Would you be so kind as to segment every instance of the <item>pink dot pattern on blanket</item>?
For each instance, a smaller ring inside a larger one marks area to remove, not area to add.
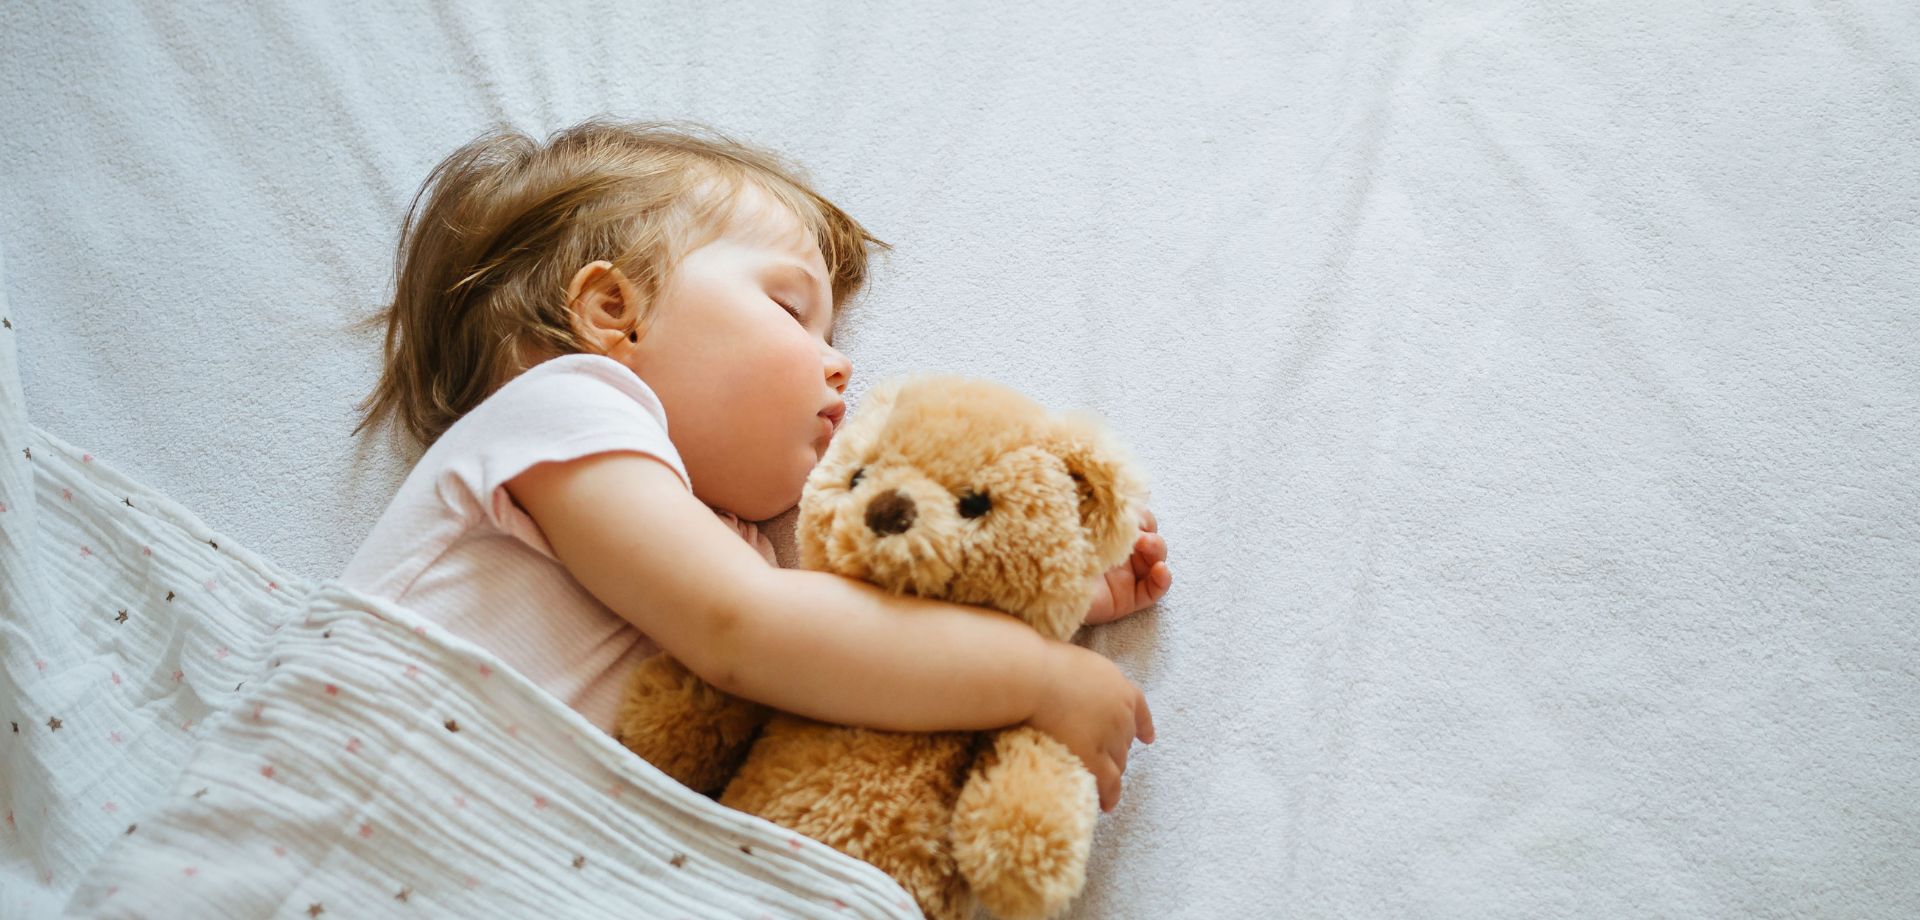
[[[603,789],[608,796],[620,800],[629,791],[626,784],[613,777]],[[555,802],[545,795],[531,795],[531,812],[551,812]],[[350,737],[343,743],[346,755],[360,755],[366,745],[359,737]],[[280,778],[276,764],[265,763],[256,768],[262,780],[276,781]],[[361,820],[354,829],[360,839],[372,839],[376,830],[370,820]],[[839,911],[851,910],[850,902],[840,897],[824,897],[824,903]],[[470,890],[482,888],[482,881],[472,874],[461,874],[460,883]],[[102,813],[115,814],[122,808],[119,800],[103,800],[98,804]],[[177,867],[184,879],[197,879],[202,867],[190,865]],[[250,720],[263,723],[265,703],[251,703]],[[484,662],[474,665],[481,679],[492,679],[496,669]],[[321,689],[326,696],[336,698],[342,695],[339,683],[324,683]],[[105,735],[111,744],[120,745],[128,740],[122,730],[112,730]],[[233,650],[223,645],[211,650],[216,661],[230,659]],[[198,586],[208,592],[219,590],[218,578],[204,578]],[[287,859],[290,852],[285,844],[275,844],[270,849],[277,859]],[[451,802],[453,809],[469,809],[468,799],[462,795],[452,795]],[[796,837],[787,839],[787,845],[794,851],[806,850],[808,843]],[[126,679],[119,671],[109,671],[109,682],[116,687],[125,685]],[[408,663],[403,670],[407,678],[419,678],[422,672],[419,666]],[[522,735],[520,724],[511,724],[504,727],[505,734],[518,740]],[[173,684],[184,684],[185,670],[176,668],[168,674]],[[259,589],[270,593],[281,589],[276,581],[256,582]],[[79,557],[92,558],[98,555],[90,545],[78,545]],[[18,829],[15,811],[5,811],[6,828]],[[33,659],[37,672],[48,673],[50,663],[47,659]],[[178,724],[182,731],[192,733],[197,720],[188,719]],[[141,545],[140,556],[150,558],[155,554],[151,546]],[[54,875],[50,870],[41,874],[42,882],[52,885]],[[109,899],[118,894],[120,886],[114,885],[104,891]],[[217,541],[207,540],[208,552],[220,553]],[[75,501],[72,489],[62,489],[63,500]],[[395,897],[403,903],[412,892],[410,887]],[[413,631],[422,636],[428,635],[425,626],[415,626]],[[573,868],[582,869],[586,861],[574,857]],[[168,590],[164,601],[174,602],[178,594]],[[192,796],[197,800],[209,792],[204,787]],[[904,911],[912,906],[907,900],[896,904]],[[127,623],[126,609],[115,622]],[[684,864],[684,855],[673,861],[676,868]],[[130,824],[124,833],[132,834],[139,826]],[[131,500],[122,499],[118,501],[132,508]],[[53,720],[53,731],[59,730],[59,720]],[[10,509],[0,502],[0,514]],[[742,851],[752,855],[752,849],[742,846]],[[92,463],[91,453],[82,459]]]

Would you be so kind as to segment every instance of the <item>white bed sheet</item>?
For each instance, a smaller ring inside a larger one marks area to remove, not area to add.
[[[1014,4],[387,4],[366,1],[275,9],[231,2],[15,5],[0,36],[0,219],[28,405],[38,425],[91,449],[295,573],[336,573],[405,472],[407,460],[347,439],[376,351],[340,328],[381,298],[405,201],[435,160],[495,118],[543,132],[597,112],[700,119],[786,150],[895,249],[839,338],[856,363],[854,390],[897,370],[958,370],[999,376],[1054,404],[1103,411],[1146,463],[1177,564],[1175,591],[1157,610],[1094,635],[1149,691],[1163,740],[1135,754],[1121,811],[1102,820],[1082,916],[1896,916],[1920,913],[1920,637],[1920,319],[1920,8],[1900,0],[1754,2]]]

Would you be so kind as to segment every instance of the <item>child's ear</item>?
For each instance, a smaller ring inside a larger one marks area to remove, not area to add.
[[[1128,457],[1110,437],[1097,417],[1074,413],[1057,419],[1048,449],[1062,460],[1078,488],[1081,521],[1103,572],[1129,557],[1141,523],[1141,514],[1147,502],[1147,489]]]
[[[639,328],[638,307],[640,303],[637,288],[620,269],[608,261],[598,260],[581,267],[570,281],[567,291],[569,313],[575,334],[582,344],[603,354],[611,353],[619,345],[636,343],[644,330]]]

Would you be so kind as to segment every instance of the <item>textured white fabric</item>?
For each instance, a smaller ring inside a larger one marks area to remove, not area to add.
[[[486,649],[452,635],[411,611],[332,581],[315,584],[287,573],[86,452],[28,424],[18,394],[13,330],[0,328],[0,704],[0,807],[0,916],[256,917],[305,915],[312,905],[331,916],[533,916],[587,917],[918,916],[905,894],[877,869],[691,792],[649,766]]]
[[[1100,410],[1145,464],[1175,556],[1176,587],[1158,610],[1090,633],[1147,691],[1162,740],[1132,755],[1121,808],[1100,820],[1081,917],[1920,916],[1920,636],[1920,317],[1920,5],[1908,0],[1718,0],[1090,3],[663,2],[251,4],[13,2],[0,34],[0,213],[29,401],[37,424],[101,455],[297,574],[337,572],[400,481],[408,460],[346,438],[376,368],[376,342],[340,330],[385,294],[400,216],[432,164],[496,118],[541,133],[597,112],[702,119],[787,152],[894,250],[874,263],[874,287],[835,331],[855,366],[851,398],[897,371],[979,371],[1062,407]]]

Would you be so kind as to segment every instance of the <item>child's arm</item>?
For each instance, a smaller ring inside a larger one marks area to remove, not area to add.
[[[509,492],[538,524],[560,561],[587,590],[714,686],[738,696],[820,720],[899,731],[985,730],[1027,721],[1063,741],[1099,779],[1103,808],[1113,807],[1132,739],[1153,740],[1151,717],[1142,694],[1111,662],[1081,647],[1045,639],[1008,617],[985,609],[887,593],[864,582],[826,573],[772,568],[690,493],[666,464],[637,453],[607,453],[533,467],[508,483]]]

